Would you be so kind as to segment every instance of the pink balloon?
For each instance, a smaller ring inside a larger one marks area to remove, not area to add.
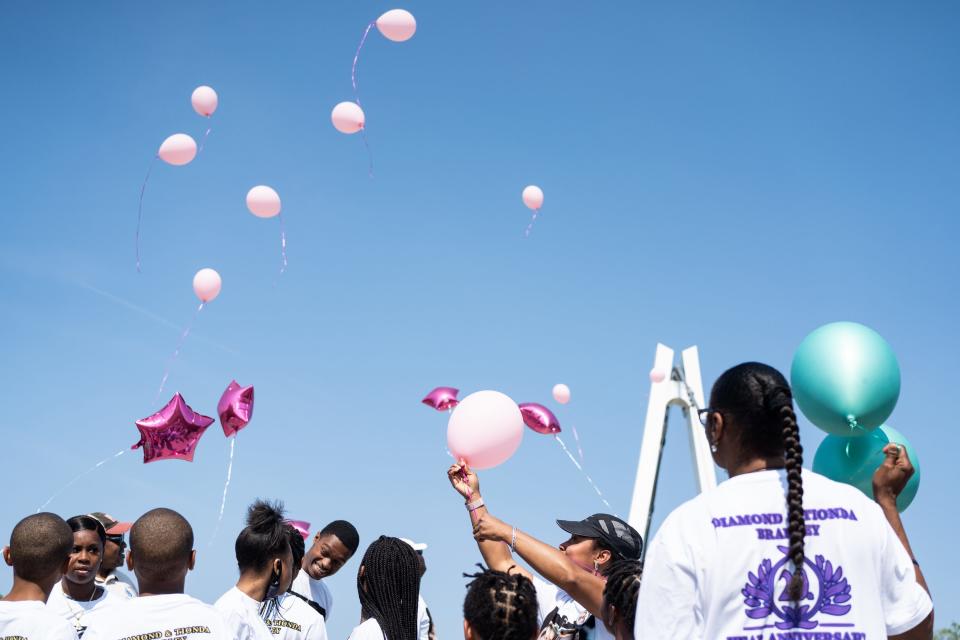
[[[161,159],[169,164],[177,166],[185,165],[192,161],[195,157],[197,152],[197,145],[193,138],[187,134],[177,133],[164,140],[159,149],[157,154]]]
[[[228,386],[222,395],[217,408],[223,432],[226,437],[234,435],[247,425],[252,417],[254,405],[254,386],[241,387],[234,379]]]
[[[416,21],[413,15],[408,11],[401,9],[393,9],[385,13],[376,20],[376,25],[379,31],[388,39],[395,42],[402,42],[410,39],[414,34],[416,30]]]
[[[656,383],[660,383],[664,381],[665,375],[663,371],[656,369],[652,369],[649,375],[651,382]]]
[[[434,389],[423,398],[422,403],[427,405],[439,411],[446,411],[458,405],[457,396],[460,390],[450,387],[439,387]]]
[[[525,205],[529,208],[535,211],[541,209],[544,199],[544,195],[542,190],[538,187],[534,185],[530,185],[525,188],[522,193],[522,198]]]
[[[170,401],[158,412],[146,418],[136,421],[136,425],[141,434],[141,439],[131,449],[143,448],[144,463],[167,459],[193,460],[195,449],[201,436],[214,420],[209,417],[196,413],[188,406],[180,394],[176,393]]]
[[[203,85],[196,88],[191,95],[191,102],[194,109],[199,115],[207,117],[211,116],[215,111],[218,105],[218,97],[216,92],[211,87]]]
[[[570,401],[571,393],[569,387],[566,385],[561,383],[554,386],[552,390],[552,395],[557,402],[561,404],[566,404]]]
[[[210,268],[204,268],[197,272],[193,280],[193,289],[198,298],[204,303],[210,302],[217,297],[220,292],[222,283],[220,275],[214,270]]]
[[[281,201],[279,196],[275,190],[268,186],[262,185],[251,188],[246,197],[246,203],[248,208],[253,215],[262,218],[270,218],[279,214],[281,210]]]
[[[478,391],[464,398],[454,410],[448,422],[447,439],[448,449],[456,459],[464,459],[475,469],[485,469],[497,466],[511,457],[521,444],[524,428],[524,422],[517,404],[507,396],[495,391]]]
[[[285,522],[292,527],[298,531],[298,532],[303,538],[305,542],[309,539],[310,535],[310,523],[306,521],[294,520],[286,520]]]
[[[534,431],[541,434],[551,435],[561,432],[561,427],[555,415],[546,407],[537,403],[521,403],[519,406],[525,425]]]
[[[365,118],[364,112],[358,104],[354,102],[346,101],[340,103],[335,106],[331,114],[331,119],[335,128],[342,133],[351,134],[358,132],[364,128]]]

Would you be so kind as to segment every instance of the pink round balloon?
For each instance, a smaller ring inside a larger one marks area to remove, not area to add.
[[[566,404],[570,401],[571,393],[569,387],[564,384],[558,384],[553,387],[552,393],[555,400],[561,404]]]
[[[218,105],[218,97],[215,91],[211,87],[203,85],[196,88],[191,95],[191,102],[194,109],[199,115],[207,117],[211,116],[215,111]]]
[[[448,449],[456,459],[465,459],[472,468],[485,469],[497,466],[511,457],[521,445],[525,422],[517,405],[510,397],[495,391],[478,391],[464,398],[453,411],[448,423],[447,437]]]
[[[340,103],[335,106],[331,114],[331,119],[335,128],[342,133],[351,134],[358,132],[364,128],[365,118],[364,112],[358,104],[354,102],[345,101]]]
[[[522,193],[522,198],[525,205],[532,210],[539,210],[542,206],[544,199],[543,191],[538,187],[534,185],[530,185],[525,188]]]
[[[253,215],[262,218],[268,218],[273,217],[279,214],[281,210],[281,201],[279,196],[275,190],[268,186],[262,185],[251,188],[246,197],[246,203],[249,210]]]
[[[393,9],[385,13],[376,20],[376,25],[379,31],[388,39],[395,42],[402,42],[410,39],[414,34],[416,30],[416,21],[413,15],[408,11],[401,9]]]
[[[209,268],[205,268],[198,271],[195,275],[193,281],[193,289],[198,298],[204,303],[210,302],[217,297],[220,292],[222,283],[220,275],[213,269]]]
[[[186,134],[178,133],[168,137],[161,145],[157,154],[161,159],[169,164],[178,166],[187,164],[193,160],[197,152],[197,145],[193,138]]]
[[[649,375],[651,382],[656,383],[660,383],[664,381],[665,375],[663,371],[656,369],[652,369]]]

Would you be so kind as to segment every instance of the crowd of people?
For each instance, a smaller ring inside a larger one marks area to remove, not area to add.
[[[933,604],[895,503],[913,470],[904,448],[891,443],[874,475],[874,499],[802,468],[803,454],[789,383],[774,368],[747,362],[724,372],[711,390],[710,405],[699,412],[716,464],[728,472],[729,480],[678,507],[661,525],[645,557],[642,536],[624,520],[606,513],[556,523],[569,537],[556,548],[495,517],[482,496],[478,477],[463,460],[448,468],[448,480],[464,502],[483,563],[469,578],[463,606],[464,640],[666,640],[697,639],[860,640],[883,637],[913,640],[933,638]],[[235,542],[238,582],[211,606],[184,593],[185,581],[196,560],[191,523],[171,508],[152,509],[129,525],[99,511],[64,519],[50,512],[27,516],[15,526],[2,556],[13,569],[13,586],[0,603],[0,640],[325,640],[334,597],[324,580],[345,566],[359,548],[360,535],[351,523],[336,519],[313,536],[309,550],[301,532],[285,519],[282,504],[257,499],[248,509],[246,524]],[[362,615],[349,640],[436,640],[432,617],[419,589],[426,567],[421,543],[382,535],[367,547],[357,567],[357,590]],[[120,571],[124,561],[135,582]]]

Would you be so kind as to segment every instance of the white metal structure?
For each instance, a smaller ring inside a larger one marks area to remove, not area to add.
[[[658,342],[653,371],[663,373],[664,379],[660,382],[651,382],[650,392],[634,489],[628,521],[647,541],[652,517],[662,454],[665,443],[670,405],[681,407],[689,429],[691,452],[700,493],[717,485],[715,467],[703,427],[699,421],[697,409],[706,407],[702,385],[697,346],[689,347],[682,352],[682,363],[674,368],[674,350]]]

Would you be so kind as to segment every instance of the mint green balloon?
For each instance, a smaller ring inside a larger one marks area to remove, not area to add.
[[[861,437],[850,438],[832,435],[827,436],[818,448],[813,463],[813,471],[838,482],[842,482],[856,487],[873,500],[872,479],[874,473],[884,460],[883,448],[890,443],[903,445],[916,471],[896,500],[899,512],[906,510],[915,497],[919,488],[921,475],[920,462],[915,450],[906,438],[892,427],[883,425]]]
[[[842,436],[859,436],[881,425],[891,414],[897,402],[900,390],[900,371],[895,354],[887,342],[874,330],[855,322],[835,322],[823,326],[810,333],[797,348],[791,368],[791,384],[796,401],[803,414],[814,424],[827,433]]]

